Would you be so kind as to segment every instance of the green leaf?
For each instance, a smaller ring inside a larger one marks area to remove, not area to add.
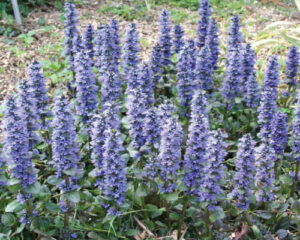
[[[286,175],[281,175],[283,176],[280,176],[279,180],[284,184],[288,185],[292,185],[293,181],[291,177]]]
[[[159,216],[162,215],[165,210],[165,208],[159,208],[156,206],[152,204],[147,204],[146,207],[147,211],[148,209],[148,213],[150,217],[150,218],[154,218]]]
[[[143,197],[147,196],[148,192],[148,190],[147,186],[142,183],[140,183],[136,191],[136,195],[139,197]]]
[[[179,215],[176,213],[170,213],[169,216],[171,220],[177,220],[175,221],[179,220]]]
[[[168,201],[166,202],[173,202],[177,200],[178,198],[178,193],[174,192],[175,193],[164,194],[164,198]]]
[[[261,212],[256,214],[258,215],[258,216],[264,219],[268,219],[272,218],[272,213],[268,212]]]
[[[66,198],[67,199],[72,202],[74,203],[78,203],[80,200],[80,193],[77,191],[73,191],[71,192],[65,193],[64,195]]]
[[[14,225],[15,221],[16,220],[14,215],[10,213],[6,213],[2,215],[1,218],[1,223],[6,226],[10,226]]]
[[[57,206],[58,205],[51,202],[47,202],[45,205],[45,208],[51,212],[58,213],[60,212],[60,208]]]
[[[62,179],[57,177],[53,175],[51,177],[50,175],[47,179],[47,183],[49,183],[51,185],[59,185],[57,184],[61,183]]]
[[[6,206],[5,211],[6,212],[18,212],[23,209],[23,205],[21,204],[16,200],[15,200],[11,202]]]
[[[126,233],[127,236],[134,236],[138,234],[138,231],[135,229],[129,229]]]
[[[40,190],[41,190],[41,186],[39,182],[36,182],[32,185],[30,185],[24,189],[25,192],[30,194],[35,195],[39,194]]]
[[[254,225],[251,227],[254,234],[257,238],[258,239],[262,239],[262,235],[259,229],[256,225]]]
[[[217,220],[225,218],[225,212],[224,214],[223,208],[219,207],[217,209],[211,212],[209,218],[212,221],[210,222],[215,222]]]
[[[292,204],[292,208],[299,216],[300,212],[300,201],[297,200],[293,202],[295,203]]]
[[[287,34],[282,33],[283,37],[292,44],[299,48],[300,48],[300,42],[297,40],[293,38],[286,35]]]

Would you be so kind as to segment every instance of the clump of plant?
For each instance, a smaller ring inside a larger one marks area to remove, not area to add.
[[[256,57],[250,43],[246,43],[240,30],[239,16],[233,16],[229,28],[225,62],[219,59],[218,23],[211,16],[211,8],[209,0],[202,0],[200,4],[197,36],[191,39],[185,38],[182,28],[176,24],[173,28],[167,9],[161,12],[159,33],[149,61],[141,58],[138,25],[132,22],[126,27],[125,39],[120,39],[118,22],[113,19],[107,24],[100,24],[96,29],[89,24],[83,33],[77,30],[78,18],[75,6],[68,1],[65,5],[65,56],[68,61],[68,81],[47,87],[41,64],[34,60],[29,67],[28,79],[20,81],[17,92],[10,94],[3,103],[2,130],[0,165],[0,210],[1,214],[0,235],[2,239],[158,239],[172,237],[176,239],[230,239],[235,232],[235,239],[268,239],[275,236],[281,239],[295,239],[299,228],[299,201],[297,197],[299,189],[299,110],[300,95],[298,87],[299,50],[292,46],[288,54],[284,78],[280,78],[279,64],[276,56],[271,56],[266,66],[262,86],[258,84],[256,77]],[[286,86],[286,91],[277,91],[281,80]],[[225,72],[220,70],[220,64],[225,64]]]

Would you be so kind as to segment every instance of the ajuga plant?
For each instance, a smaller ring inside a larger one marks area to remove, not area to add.
[[[182,48],[184,44],[184,40],[183,39],[184,35],[184,31],[180,25],[176,24],[174,27],[174,36],[173,45],[173,49],[175,53],[179,53]]]
[[[188,111],[195,87],[194,79],[193,62],[193,55],[194,53],[190,51],[190,46],[188,42],[186,42],[183,48],[178,57],[177,64],[176,63],[177,73],[177,79],[178,99],[179,103],[185,111],[184,110],[183,115],[187,116],[188,112],[186,111]]]
[[[236,201],[235,205],[239,208],[245,211],[247,217],[247,211],[249,208],[250,201],[249,198],[252,194],[252,190],[254,186],[255,164],[255,146],[256,144],[250,134],[246,134],[241,138],[239,139],[238,146],[238,150],[235,161],[236,171],[234,177],[234,189],[232,193],[233,197]]]
[[[42,123],[42,126],[45,127],[46,125],[46,118],[49,114],[48,110],[49,98],[47,95],[47,91],[46,86],[44,74],[42,72],[42,67],[40,63],[34,60],[29,66],[28,74],[29,78],[29,83],[34,95],[37,106],[38,115],[39,119]]]
[[[233,51],[239,50],[241,46],[243,39],[242,33],[240,31],[240,20],[239,16],[236,15],[231,18],[231,20],[228,32],[229,37],[228,38],[227,49],[227,53],[231,53]]]
[[[208,46],[203,46],[199,52],[197,56],[197,58],[195,70],[195,88],[204,90],[208,91],[212,89],[214,87],[212,78],[212,74],[213,68],[211,60],[211,54],[210,50]]]
[[[74,45],[73,47],[74,42],[74,38],[78,33],[77,27],[78,19],[77,11],[76,10],[74,4],[70,3],[71,2],[66,2],[65,5],[65,21],[64,30],[65,38],[64,42],[65,46],[65,53],[68,58],[69,63],[71,67],[72,70],[74,66]]]
[[[76,78],[75,82],[76,88],[76,94],[77,104],[76,106],[77,114],[81,116],[83,122],[86,123],[89,121],[91,113],[96,109],[98,102],[97,96],[98,88],[96,82],[95,75],[92,66],[92,62],[89,55],[89,52],[82,50],[80,52],[76,53],[75,58],[75,62],[74,67],[75,65]]]
[[[74,37],[73,40],[73,59],[74,57],[73,62],[73,66],[75,69],[75,56],[76,54],[84,49],[84,45],[82,37],[78,32]]]
[[[169,193],[173,192],[176,188],[176,184],[175,183],[179,168],[180,168],[181,151],[181,147],[183,140],[183,133],[182,128],[180,124],[176,115],[174,115],[167,119],[166,124],[163,128],[161,134],[161,140],[159,150],[159,155],[158,157],[160,161],[160,175],[162,179],[162,183],[160,185],[160,191]]]
[[[228,136],[220,130],[214,130],[209,133],[209,135],[206,155],[207,159],[207,162],[203,171],[205,174],[203,179],[199,188],[198,199],[200,202],[203,201],[208,203],[207,207],[208,211],[214,211],[218,207],[218,203],[220,196],[223,192],[221,184],[222,179],[224,178],[225,172],[224,173],[225,168],[224,161],[227,154],[226,148],[227,144],[224,139]]]
[[[34,213],[33,210],[31,200],[32,195],[28,193],[28,188],[35,184],[37,180],[37,173],[35,169],[33,164],[29,147],[29,136],[26,124],[26,121],[23,121],[24,117],[23,115],[25,111],[22,106],[17,106],[16,96],[9,96],[5,102],[5,109],[2,123],[4,150],[5,157],[8,170],[10,174],[10,178],[18,180],[16,182],[22,185],[17,196],[17,201],[21,204],[26,204],[26,211],[21,214],[19,221],[24,224],[29,224]]]
[[[104,43],[103,36],[104,38],[103,29],[107,27],[105,24],[100,24],[97,29],[95,33],[94,42],[94,48],[93,46],[94,54],[94,66],[99,70],[101,66],[101,58],[100,58],[102,54],[102,44]]]
[[[141,53],[136,23],[129,23],[127,28],[115,20],[104,19],[95,32],[90,24],[77,29],[77,15],[73,4],[66,2],[65,45],[69,63],[65,70],[63,66],[54,72],[48,69],[44,77],[41,66],[36,60],[30,64],[27,81],[21,81],[16,93],[11,93],[0,107],[0,114],[2,125],[0,149],[0,238],[16,240],[23,239],[125,239],[138,238],[165,239],[177,232],[177,239],[229,239],[236,233],[235,238],[256,239],[268,239],[272,236],[289,239],[297,238],[297,223],[300,153],[300,96],[297,88],[299,57],[298,50],[293,47],[289,50],[286,66],[282,74],[276,57],[270,57],[266,65],[261,62],[260,69],[265,69],[263,73],[255,71],[256,49],[244,42],[240,28],[239,17],[234,16],[230,22],[228,44],[224,55],[218,42],[217,22],[210,17],[211,12],[209,0],[202,0],[199,11],[200,16],[197,34],[183,41],[181,28],[172,24],[167,10],[161,13],[158,33],[148,36],[153,39],[158,35],[148,59],[144,59],[145,53]],[[65,95],[65,84],[50,84],[46,89],[46,82],[53,79],[52,73],[75,91]],[[278,89],[288,90],[287,97],[276,98]],[[280,79],[286,84],[277,85]],[[258,85],[262,77],[262,86]]]
[[[137,80],[137,84],[138,86],[145,96],[145,98],[147,106],[149,106],[153,104],[154,102],[154,90],[153,77],[153,73],[150,67],[144,62],[142,62],[139,67],[138,69]]]
[[[267,141],[271,136],[272,131],[271,127],[273,123],[274,116],[276,116],[277,106],[277,89],[279,81],[279,65],[277,61],[277,58],[272,56],[269,59],[267,67],[265,71],[264,76],[262,88],[261,92],[260,103],[258,110],[258,122],[260,125],[260,130],[259,135],[262,141]]]
[[[256,56],[254,50],[252,49],[250,43],[246,44],[242,51],[242,60],[241,67],[242,69],[240,85],[240,91],[242,95],[243,96],[247,96],[247,92],[248,82],[252,80],[250,79],[253,75],[255,70],[254,67],[256,59]]]
[[[73,203],[68,194],[79,189],[78,181],[82,174],[81,166],[80,163],[81,157],[79,149],[79,143],[77,139],[77,135],[74,123],[74,119],[69,103],[67,99],[64,95],[61,95],[56,97],[53,109],[53,114],[54,116],[52,124],[53,126],[52,141],[53,157],[53,164],[55,168],[56,177],[60,179],[58,186],[62,194],[61,199],[59,204],[61,210],[64,215],[64,224],[65,228],[69,228],[69,215]]]
[[[139,62],[139,50],[140,52],[139,38],[137,30],[137,26],[135,23],[131,23],[127,28],[126,31],[126,35],[124,45],[123,66],[124,74],[126,81],[127,85],[129,85],[131,80],[130,74],[131,74],[133,69],[136,69]]]
[[[298,177],[300,169],[300,93],[298,92],[296,104],[294,112],[294,118],[291,126],[292,130],[292,134],[290,142],[290,145],[292,149],[292,153],[294,158],[296,162],[296,167],[294,177],[294,179],[290,195],[293,196],[295,191],[296,186],[298,181]]]
[[[197,46],[198,48],[202,48],[204,46],[207,35],[209,23],[209,21],[211,14],[211,7],[209,1],[210,0],[200,0],[200,6],[198,12],[199,16],[197,34]]]
[[[206,153],[209,134],[209,121],[206,108],[207,104],[206,96],[204,91],[198,91],[194,94],[191,106],[191,122],[189,126],[188,134],[187,147],[185,152],[183,165],[185,169],[184,177],[184,181],[188,189],[187,193],[190,194],[199,192],[200,184],[203,180],[204,176],[204,168],[207,164],[207,157]]]
[[[99,190],[102,191],[104,186],[104,176],[103,165],[104,167],[103,159],[104,145],[106,137],[105,136],[105,132],[107,129],[106,119],[104,113],[96,113],[93,118],[92,125],[90,133],[91,139],[91,143],[90,141],[92,153],[91,154],[91,162],[93,163],[94,167],[94,172],[96,176],[96,184],[94,185],[98,186]]]
[[[30,149],[32,149],[33,145],[38,142],[38,137],[35,132],[40,128],[39,123],[37,122],[39,115],[38,115],[36,98],[35,98],[33,90],[30,86],[28,81],[24,80],[21,80],[19,84],[18,93],[18,103],[17,103],[19,107],[22,112],[22,117],[24,118],[24,122],[26,126],[28,134],[29,148]]]
[[[160,28],[159,39],[159,43],[161,47],[162,55],[162,66],[164,67],[168,66],[171,62],[170,57],[171,59],[171,49],[172,45],[171,38],[171,25],[168,11],[164,9],[165,10],[162,10],[160,17]]]
[[[112,63],[117,69],[121,56],[121,45],[119,34],[119,25],[117,20],[113,19],[110,22],[110,26],[111,44],[111,53],[113,57],[113,63]]]
[[[126,105],[128,112],[127,112],[129,127],[129,133],[131,137],[132,141],[131,143],[133,148],[136,150],[140,150],[141,148],[145,143],[145,137],[143,133],[143,127],[145,119],[145,111],[148,109],[147,104],[147,100],[146,96],[143,92],[141,86],[140,86],[135,89],[131,89],[131,90],[128,94]]]
[[[162,52],[161,47],[158,42],[153,48],[151,55],[150,62],[150,67],[153,73],[153,81],[155,86],[160,82],[162,70]]]
[[[248,79],[247,81],[246,92],[244,96],[246,106],[251,108],[255,108],[258,106],[260,97],[260,90],[258,82],[255,73],[253,73]]]
[[[286,83],[287,83],[289,87],[297,86],[298,85],[297,81],[297,77],[299,66],[300,55],[297,47],[295,46],[290,47],[290,48],[287,56],[285,74],[286,76]]]
[[[219,40],[217,23],[215,19],[210,19],[209,22],[207,30],[207,35],[205,39],[205,46],[206,44],[209,48],[211,53],[211,61],[212,67],[214,70],[217,66],[219,55]]]
[[[122,155],[122,153],[124,150],[120,134],[117,129],[112,128],[107,130],[107,135],[104,146],[103,159],[104,167],[103,165],[104,175],[104,195],[108,197],[109,201],[107,214],[110,215],[115,216],[115,215],[119,216],[121,213],[119,209],[125,200],[125,195],[127,190],[126,183],[126,164],[125,160]]]
[[[95,31],[92,25],[90,23],[88,26],[87,24],[85,31],[84,30],[83,40],[84,48],[87,52],[88,50],[88,54],[92,62],[94,55],[94,39]]]
[[[104,108],[105,106],[105,104],[110,102],[113,101],[120,99],[122,89],[121,88],[121,83],[122,85],[121,79],[119,74],[114,72],[105,72],[107,73],[103,73],[103,74],[99,79],[102,84],[101,89],[101,103]]]
[[[263,202],[261,203],[273,201],[274,197],[274,193],[273,191],[275,190],[274,185],[275,176],[274,173],[274,166],[276,159],[276,155],[274,149],[272,145],[272,141],[269,137],[269,139],[262,142],[260,146],[256,149],[256,160],[255,158],[256,168],[255,182],[259,191],[256,194],[256,198],[258,202]]]

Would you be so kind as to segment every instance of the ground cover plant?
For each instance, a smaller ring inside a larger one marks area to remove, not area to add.
[[[300,101],[298,86],[299,51],[294,45],[289,48],[284,69],[281,74],[277,56],[270,56],[265,67],[262,83],[257,82],[255,49],[245,41],[241,32],[239,16],[232,16],[228,34],[225,59],[220,59],[218,24],[211,16],[211,8],[209,0],[201,0],[199,8],[198,30],[194,38],[186,38],[182,26],[171,24],[169,12],[164,9],[160,14],[160,26],[150,59],[146,61],[140,57],[140,42],[136,22],[127,25],[124,41],[120,38],[118,21],[113,18],[109,24],[100,24],[96,30],[89,24],[82,33],[77,30],[78,18],[75,6],[67,1],[65,5],[65,56],[68,61],[64,74],[65,80],[46,85],[47,80],[38,61],[34,59],[28,68],[28,78],[19,82],[16,92],[9,95],[2,105],[2,130],[0,168],[0,210],[1,216],[0,239],[298,239],[300,223],[299,181]]]

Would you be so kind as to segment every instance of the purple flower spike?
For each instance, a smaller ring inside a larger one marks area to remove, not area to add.
[[[256,197],[257,201],[268,202],[274,200],[274,192],[273,194],[274,186],[274,182],[275,178],[274,173],[274,164],[276,160],[276,156],[275,152],[271,143],[271,141],[266,141],[268,142],[262,142],[260,146],[256,149],[256,161],[255,159],[256,167],[256,171],[255,180],[257,188],[258,188],[258,192]]]
[[[178,54],[183,47],[184,45],[184,41],[183,39],[184,35],[184,31],[182,27],[180,25],[176,24],[174,27],[174,37],[173,44],[174,52]]]
[[[126,34],[124,46],[124,54],[123,56],[124,66],[123,66],[125,78],[127,85],[130,80],[131,74],[132,69],[136,69],[139,61],[139,50],[140,52],[139,38],[137,30],[137,26],[135,23],[131,23],[127,28],[126,30]]]
[[[180,167],[181,154],[181,150],[183,138],[183,131],[181,126],[176,115],[174,115],[167,120],[167,124],[165,124],[161,133],[161,141],[159,151],[159,156],[158,156],[160,163],[160,174],[164,183],[164,184],[160,186],[160,191],[169,193],[174,191],[176,188],[175,181],[177,174],[178,176],[178,171]]]
[[[96,84],[95,75],[93,69],[91,60],[88,53],[83,50],[75,55],[75,64],[76,80],[75,82],[77,91],[76,94],[77,104],[76,106],[77,114],[82,117],[84,124],[90,119],[90,115],[96,108],[98,104],[97,94],[98,88]]]
[[[289,51],[287,56],[285,73],[286,75],[287,80],[287,84],[290,86],[296,86],[298,85],[297,81],[297,77],[299,66],[300,55],[297,47],[293,46],[292,46]]]
[[[107,135],[106,140],[104,145],[103,160],[103,165],[105,179],[104,177],[104,192],[105,196],[111,200],[110,207],[108,211],[108,215],[115,215],[116,210],[120,205],[124,203],[126,195],[127,188],[126,177],[126,164],[125,160],[122,156],[122,152],[125,150],[122,144],[121,136],[118,130],[114,129],[107,129]]]
[[[199,16],[198,25],[197,36],[198,38],[197,45],[200,50],[205,44],[205,40],[206,40],[209,22],[209,21],[211,14],[211,7],[209,1],[210,0],[200,0],[200,4],[198,12]]]
[[[270,57],[267,67],[265,71],[264,76],[262,88],[259,108],[258,109],[258,122],[260,126],[260,132],[259,134],[262,141],[267,141],[271,136],[272,129],[273,119],[276,114],[277,110],[277,89],[279,81],[279,65],[276,57]]]
[[[47,96],[47,92],[45,80],[44,75],[42,72],[42,66],[36,61],[34,61],[30,64],[28,72],[29,78],[29,83],[32,90],[34,94],[34,97],[36,101],[38,114],[39,116],[39,121],[43,117],[47,116],[48,112],[47,108],[48,108],[49,101],[49,97]]]
[[[172,47],[171,38],[171,25],[168,11],[164,10],[162,10],[160,17],[160,28],[159,39],[159,43],[161,47],[162,53],[162,65],[165,67],[171,63],[170,57],[171,59],[171,45]]]
[[[84,49],[87,51],[91,61],[93,60],[94,54],[94,38],[95,32],[93,27],[90,23],[86,28],[84,34],[84,41],[83,39],[84,45]]]
[[[66,2],[64,8],[65,6],[65,17],[64,30],[65,38],[64,42],[65,46],[65,55],[68,56],[69,63],[71,67],[71,69],[73,69],[74,63],[74,48],[73,46],[74,42],[74,38],[78,33],[77,27],[78,19],[77,11],[76,10],[75,5],[69,2]]]
[[[184,181],[188,189],[188,193],[192,193],[197,192],[200,186],[200,182],[203,180],[204,174],[204,168],[207,163],[207,158],[206,154],[207,146],[207,142],[209,135],[209,121],[206,109],[207,103],[204,91],[197,91],[194,95],[191,108],[192,110],[191,119],[191,123],[189,127],[187,144],[187,148],[184,157],[184,166],[185,172]]]
[[[190,106],[191,98],[192,100],[194,89],[195,91],[193,64],[194,66],[193,52],[191,51],[189,42],[187,42],[184,47],[182,51],[180,52],[176,67],[177,69],[177,77],[178,81],[177,83],[179,102],[182,107],[186,108]]]
[[[240,31],[240,22],[239,24],[240,19],[239,16],[233,16],[231,19],[231,20],[228,32],[229,38],[228,37],[227,49],[227,53],[229,54],[233,51],[239,50],[241,48],[241,44],[243,40],[243,37],[241,32]]]
[[[8,170],[14,178],[18,179],[21,183],[24,188],[35,183],[37,179],[36,173],[31,158],[29,154],[29,136],[26,125],[22,114],[26,110],[21,107],[17,106],[16,100],[14,96],[9,96],[5,102],[5,108],[3,116],[2,128],[3,134],[3,141],[4,145],[3,149],[5,156],[7,164]]]
[[[65,171],[72,170],[79,171],[79,162],[81,158],[79,148],[79,144],[77,140],[77,136],[75,127],[74,123],[73,114],[69,106],[68,100],[64,95],[56,97],[53,109],[54,118],[53,121],[52,146],[53,154],[53,160],[56,171],[56,176],[61,177]],[[72,186],[72,181],[70,181],[70,186]]]
[[[252,194],[252,186],[254,185],[255,163],[255,142],[252,138],[250,134],[243,135],[243,137],[239,139],[238,146],[238,150],[235,162],[236,171],[234,177],[234,189],[232,193],[234,199],[236,199],[236,206],[241,209],[247,211],[249,207],[249,198]]]
[[[227,154],[226,149],[227,145],[223,140],[228,136],[220,130],[215,131],[211,131],[210,136],[208,140],[207,153],[207,164],[203,171],[205,174],[204,178],[199,189],[199,201],[204,201],[208,203],[208,210],[212,211],[216,209],[218,205],[218,195],[222,194],[223,191],[221,187],[221,181],[224,177],[224,171],[225,167],[223,163],[225,158]]]
[[[292,124],[292,128],[291,145],[293,155],[296,161],[300,162],[300,92],[298,92],[297,100],[296,105],[294,112],[294,118]]]
[[[278,112],[274,118],[272,126],[273,127],[272,131],[273,147],[275,151],[276,154],[281,155],[282,155],[284,151],[287,144],[287,133],[288,135],[287,126],[287,117],[285,113],[279,112]]]
[[[33,145],[37,142],[38,138],[35,132],[39,129],[39,125],[37,121],[39,117],[38,114],[37,107],[37,103],[34,94],[33,90],[30,86],[28,81],[22,80],[21,80],[19,85],[18,92],[18,105],[21,111],[21,114],[25,123],[27,129],[29,140],[29,149],[32,149]]]
[[[198,89],[207,90],[212,90],[214,86],[213,79],[212,81],[212,76],[213,68],[211,60],[211,54],[210,50],[208,46],[203,46],[205,47],[202,47],[197,56],[197,59],[195,71],[195,82],[196,86],[194,86]]]
[[[249,43],[243,48],[242,53],[242,75],[240,85],[240,92],[245,96],[247,93],[247,89],[248,83],[255,72],[254,66],[256,61],[256,56],[254,50],[252,50],[251,46]]]
[[[219,54],[219,42],[218,29],[216,20],[212,19],[210,19],[207,31],[207,36],[205,41],[205,45],[207,45],[210,49],[211,55],[211,59],[212,69],[216,69],[217,67],[218,60]]]

